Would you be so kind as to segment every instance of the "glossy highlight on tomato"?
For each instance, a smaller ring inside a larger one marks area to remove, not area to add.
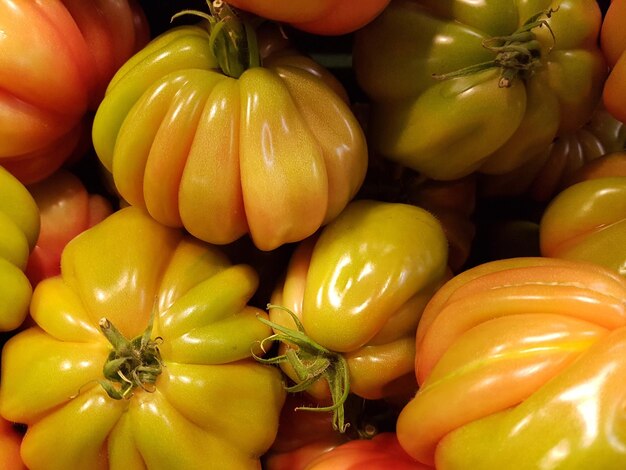
[[[535,154],[544,150],[557,135],[574,131],[588,121],[600,98],[606,73],[606,63],[597,43],[602,18],[598,4],[593,0],[467,2],[460,0],[393,0],[383,13],[355,34],[353,66],[358,82],[372,103],[372,112],[368,127],[371,146],[375,152],[416,170],[430,178],[444,180],[457,179],[476,171],[492,174],[507,173],[522,165]]]
[[[220,53],[213,54],[211,34],[204,25],[176,27],[159,36],[124,65],[113,78],[94,120],[93,141],[99,159],[110,172],[121,196],[130,204],[144,208],[159,222],[172,227],[183,227],[199,239],[216,244],[228,244],[249,233],[257,248],[268,251],[287,243],[301,241],[337,216],[358,191],[367,170],[367,145],[362,129],[347,102],[345,89],[333,75],[311,59],[296,52],[277,29],[270,27],[256,32],[261,66],[242,66],[238,78],[218,70]],[[240,63],[233,59],[227,64]]]
[[[19,452],[29,469],[61,470],[85,468],[147,468],[156,469],[225,468],[258,469],[260,456],[269,448],[274,439],[285,394],[278,369],[260,364],[250,356],[262,353],[257,345],[272,332],[257,319],[268,314],[247,304],[258,283],[256,272],[247,265],[232,265],[219,249],[200,242],[177,230],[162,226],[137,208],[130,207],[118,211],[70,241],[63,250],[61,275],[42,280],[35,289],[30,309],[34,325],[12,336],[2,348],[0,414],[6,419],[28,426]]]
[[[574,174],[570,185],[558,194],[545,209],[540,222],[540,233],[541,255],[546,256],[587,261],[602,265],[626,277],[626,152],[619,152],[606,155],[589,163]]]
[[[50,175],[71,157],[82,157],[74,153],[84,151],[81,147],[85,135],[89,135],[91,115],[101,100],[108,82],[121,64],[149,40],[149,27],[143,11],[136,0],[95,0],[87,2],[79,0],[49,0],[44,2],[27,0],[2,0],[0,4],[0,47],[2,51],[0,81],[3,91],[0,97],[0,163],[25,184],[37,182]]]
[[[285,333],[284,328],[300,331],[295,336],[304,335],[309,339],[300,344],[288,334],[278,338],[283,340],[281,353],[286,358],[278,363],[295,384],[307,383],[306,392],[321,401],[331,400],[336,406],[333,426],[343,432],[343,408],[338,406],[346,399],[347,391],[363,398],[373,399],[410,396],[415,390],[415,381],[413,376],[414,336],[423,308],[447,274],[447,239],[437,219],[425,210],[412,205],[360,199],[353,202],[317,236],[301,243],[293,254],[283,280],[277,287],[270,304],[270,320],[276,333]],[[301,350],[300,360],[311,367],[310,372],[298,370],[299,361],[289,359],[289,348],[297,355]],[[328,367],[315,369],[316,360],[330,362]],[[319,355],[311,354],[307,342]]]
[[[626,365],[626,280],[613,271],[593,263],[542,257],[498,259],[467,270],[448,281],[433,297],[426,307],[417,331],[416,375],[421,388],[399,415],[397,429],[399,443],[415,459],[440,469],[507,468],[513,460],[517,469],[555,468],[599,468],[617,470],[626,463],[624,423],[620,415],[626,392],[622,386]]]
[[[0,0],[0,329],[0,470],[626,470],[626,123],[624,117],[626,0]]]
[[[588,123],[576,130],[559,136],[542,152],[530,159],[520,167],[506,174],[492,175],[481,175],[480,187],[482,195],[489,197],[526,195],[535,201],[548,202],[559,192],[567,186],[569,181],[578,170],[591,162],[604,156],[624,149],[626,142],[626,125],[615,118],[602,106],[598,106]]]

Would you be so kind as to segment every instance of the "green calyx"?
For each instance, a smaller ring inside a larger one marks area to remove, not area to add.
[[[432,75],[438,79],[446,79],[469,75],[484,70],[496,67],[501,69],[501,74],[499,82],[499,87],[510,87],[515,78],[527,79],[541,63],[542,50],[541,44],[532,30],[536,28],[545,26],[549,31],[554,41],[557,41],[547,20],[558,8],[540,12],[528,19],[519,29],[509,36],[499,36],[486,39],[482,42],[482,46],[495,54],[495,59],[482,63],[473,65],[450,73]]]
[[[223,73],[230,77],[237,78],[246,70],[250,68],[260,66],[260,55],[254,26],[242,14],[237,12],[225,2],[221,0],[206,0],[210,13],[194,10],[183,10],[175,14],[172,20],[187,13],[198,16],[208,21],[209,41],[212,52],[217,60]]]
[[[130,340],[126,339],[116,327],[107,318],[102,318],[99,322],[99,328],[113,347],[103,367],[103,374],[106,380],[98,381],[110,397],[117,400],[130,398],[137,387],[149,392],[153,392],[155,383],[162,370],[162,363],[158,347],[162,338],[151,339],[154,315],[152,314],[149,324],[144,333]]]
[[[299,382],[292,386],[284,387],[288,392],[293,393],[305,391],[319,380],[325,380],[328,384],[333,405],[322,407],[299,407],[298,410],[303,410],[333,413],[333,428],[341,433],[345,432],[349,424],[345,423],[344,405],[349,395],[350,387],[350,376],[347,362],[343,355],[329,350],[316,342],[305,334],[303,325],[295,313],[285,307],[269,304],[268,309],[277,308],[288,312],[294,321],[297,329],[288,328],[261,317],[258,319],[278,332],[265,339],[260,345],[264,351],[266,342],[279,341],[287,346],[286,353],[270,358],[263,358],[253,355],[259,362],[270,364],[288,363],[295,372]]]

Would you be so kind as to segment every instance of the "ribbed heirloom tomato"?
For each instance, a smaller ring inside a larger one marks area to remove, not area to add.
[[[520,167],[506,174],[500,175],[481,175],[480,186],[482,195],[491,197],[505,195],[526,195],[537,201],[548,201],[564,188],[574,173],[590,162],[603,156],[623,149],[626,143],[626,127],[623,122],[617,120],[601,106],[594,113],[589,122],[579,129],[570,133],[565,133],[556,138],[550,146]]]
[[[28,427],[21,445],[21,456],[31,470],[106,469],[260,469],[259,458],[273,443],[285,394],[279,370],[252,359],[253,351],[260,355],[258,345],[272,330],[257,319],[268,314],[247,304],[258,283],[257,275],[248,265],[231,265],[224,255],[214,247],[204,244],[176,229],[163,227],[138,208],[129,207],[121,210],[74,238],[63,251],[61,275],[42,280],[34,290],[30,312],[35,325],[11,337],[3,347],[0,382],[0,416]]]
[[[0,5],[0,70],[0,82],[2,90],[0,97],[0,163],[26,184],[38,181],[51,174],[76,152],[81,152],[79,146],[84,138],[89,135],[90,115],[98,106],[108,82],[118,68],[137,50],[149,40],[148,23],[141,8],[135,0],[50,0],[44,1],[22,0],[1,0]]]
[[[511,171],[549,146],[555,136],[576,130],[587,122],[599,101],[606,72],[606,64],[597,44],[602,12],[595,0],[468,1],[460,0],[394,0],[375,20],[356,32],[354,46],[354,69],[359,83],[373,103],[368,130],[373,150],[435,179],[449,180],[459,178],[475,171],[497,174]]]
[[[158,221],[168,226],[183,227],[199,239],[216,244],[227,244],[248,233],[258,248],[269,251],[289,242],[301,241],[337,216],[360,188],[367,168],[367,148],[362,129],[348,105],[345,91],[337,79],[314,61],[289,49],[288,41],[274,29],[257,32],[243,19],[236,19],[223,2],[216,2],[206,24],[198,26],[181,26],[165,32],[127,62],[112,80],[94,121],[93,142],[99,158],[112,175],[121,196],[132,205],[143,207]]]
[[[416,336],[416,375],[421,388],[400,413],[397,423],[397,433],[400,444],[413,457],[440,470],[461,469],[505,469],[526,470],[547,469],[591,469],[616,470],[626,468],[626,424],[623,413],[626,394],[624,379],[626,372],[626,280],[613,271],[595,264],[561,259],[532,257],[495,260],[467,270],[448,281],[433,297],[425,309]]]
[[[45,179],[27,187],[38,206],[41,220],[39,236],[36,244],[28,260],[25,272],[31,283],[35,285],[44,278],[59,274],[61,254],[66,244],[75,236],[99,222],[108,216],[113,210],[109,201],[99,194],[90,194],[78,176],[66,170],[62,169]]]

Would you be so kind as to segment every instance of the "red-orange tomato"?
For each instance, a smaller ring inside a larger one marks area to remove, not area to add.
[[[321,455],[306,466],[304,470],[379,470],[383,469],[404,470],[434,470],[433,468],[412,459],[401,447],[395,433],[381,433],[370,439],[354,440],[339,446]]]
[[[311,33],[323,35],[339,35],[353,32],[371,21],[389,4],[390,0],[359,0],[356,6],[354,0],[273,0],[269,2],[265,0],[229,0],[228,3],[237,8],[251,12],[261,17],[290,24],[297,28]]]
[[[19,432],[13,427],[12,423],[0,417],[0,470],[25,470],[26,468],[20,456],[19,449],[20,448],[21,436]]]
[[[311,462],[320,456],[334,449],[339,443],[322,440],[316,440],[303,445],[300,447],[284,453],[271,453],[266,457],[264,469],[269,470],[306,470]],[[330,419],[328,425],[331,426]]]
[[[333,429],[332,424],[332,417],[330,413],[301,410],[295,408],[302,406],[316,406],[310,397],[299,394],[289,394],[282,409],[276,439],[264,459],[264,470],[304,470],[310,462],[321,455],[348,441],[348,436]]]
[[[21,0],[1,0],[0,5],[0,89],[0,163],[26,185],[35,182],[50,175],[76,152],[84,134],[89,132],[89,111],[95,110],[110,79],[122,63],[149,40],[149,31],[147,20],[137,0],[53,0],[43,1]]]
[[[622,122],[626,122],[626,30],[624,23],[626,16],[626,0],[612,0],[604,19],[601,30],[601,46],[608,63],[612,70],[605,83],[603,94],[604,105],[611,114]]]
[[[60,273],[60,264],[61,254],[66,244],[75,236],[99,222],[113,212],[111,204],[103,196],[96,194],[90,194],[77,176],[65,170],[60,170],[48,178],[28,187],[40,210],[41,226],[38,241],[29,258],[26,270],[26,275],[34,286],[42,280]]]

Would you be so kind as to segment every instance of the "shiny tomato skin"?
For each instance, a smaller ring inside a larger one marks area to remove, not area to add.
[[[263,354],[258,344],[270,334],[271,329],[258,320],[268,314],[247,304],[258,283],[258,275],[249,265],[233,265],[218,248],[202,243],[179,230],[161,226],[138,208],[125,207],[71,240],[63,250],[60,275],[43,279],[34,290],[29,312],[34,324],[10,337],[2,349],[0,414],[6,419],[28,426],[19,452],[29,469],[135,468],[156,469],[222,468],[259,469],[261,456],[273,443],[285,394],[278,369],[258,363],[251,354]],[[118,369],[117,352],[127,355],[133,349],[132,371]],[[132,379],[136,382],[124,395],[120,389]]]
[[[321,455],[306,466],[304,470],[380,470],[384,469],[405,470],[434,470],[434,468],[416,461],[409,456],[400,445],[395,433],[380,433],[371,439],[354,440],[339,446]]]
[[[547,256],[593,262],[613,270],[621,275],[626,277],[626,152],[614,152],[593,160],[573,174],[567,186],[551,200],[543,213],[540,223],[540,242],[542,255]]]
[[[89,132],[89,118],[102,98],[107,83],[122,63],[149,39],[149,27],[143,11],[136,0],[99,0],[88,2],[77,0],[53,0],[44,2],[3,0],[0,4],[0,29],[4,32],[0,37],[2,51],[0,82],[2,89],[0,99],[0,163],[26,184],[42,180],[81,150],[82,137]]]
[[[212,51],[209,31],[200,24],[172,28],[156,38],[124,64],[112,79],[94,120],[92,136],[97,155],[112,177],[122,198],[132,205],[144,208],[152,217],[167,226],[182,227],[199,239],[214,244],[230,244],[248,233],[259,250],[270,251],[287,243],[301,241],[335,218],[358,191],[367,170],[368,158],[365,135],[347,100],[347,94],[338,79],[314,60],[301,54],[272,25],[256,30],[262,65],[248,68],[236,79],[222,72]]]
[[[625,397],[621,379],[626,369],[623,352],[626,348],[626,280],[613,271],[594,263],[543,257],[523,257],[498,260],[478,265],[450,279],[433,297],[426,307],[417,332],[416,374],[421,388],[400,413],[397,423],[398,439],[403,448],[417,460],[441,470],[476,468],[509,468],[514,461],[516,469],[556,468],[589,468],[620,469],[626,461],[624,424],[619,412]],[[568,441],[566,448],[558,445]]]
[[[262,0],[231,0],[230,4],[241,9],[252,12],[267,19],[288,23],[297,28],[314,34],[325,35],[340,35],[350,33],[362,27],[374,19],[388,5],[390,0],[359,0],[357,7],[352,0],[321,0],[313,2],[305,0],[281,0],[269,2]]]
[[[434,179],[453,180],[477,171],[489,174],[503,174],[520,167],[535,154],[543,151],[557,135],[577,129],[588,120],[600,98],[606,73],[606,63],[597,43],[602,16],[596,0],[583,0],[518,2],[510,0],[491,2],[420,0],[393,0],[378,17],[355,33],[353,61],[357,81],[370,100],[372,112],[368,125],[370,146],[376,152]],[[515,63],[510,68],[498,57],[501,38],[516,37],[518,31],[531,34],[532,39],[515,45],[538,59],[529,74],[514,75]],[[542,23],[524,32],[525,24],[537,17]],[[376,50],[391,51],[387,53],[371,53]]]

